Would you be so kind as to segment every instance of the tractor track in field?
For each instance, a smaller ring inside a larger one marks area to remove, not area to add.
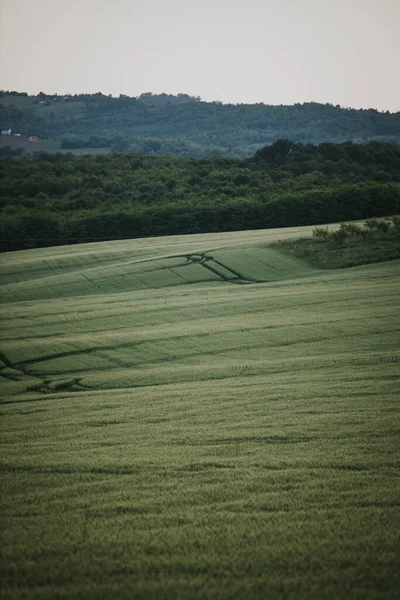
[[[122,343],[81,348],[73,350],[66,350],[19,361],[9,367],[23,372],[23,368],[61,358],[98,353],[129,348],[137,348],[145,344],[159,344],[171,339],[176,341],[190,338],[192,334],[177,335],[172,338],[166,337],[150,339],[141,339],[134,341],[130,340]],[[294,344],[330,340],[331,334],[323,336],[312,336],[294,340],[280,341],[279,346],[289,346]],[[186,354],[185,356],[196,356],[206,354],[220,353],[238,349],[256,347],[252,344],[239,345],[232,348],[223,348]],[[281,325],[269,325],[262,327],[255,327],[241,328],[239,333],[245,333],[253,331],[263,331],[280,329]],[[180,355],[174,355],[151,361],[155,363],[173,360],[179,360]],[[206,332],[196,332],[195,338],[206,338],[213,334]],[[130,365],[125,363],[117,366],[134,366],[138,364],[148,364],[141,362],[135,362]],[[343,337],[351,339],[354,334],[349,334]],[[110,359],[106,354],[103,358]],[[0,354],[0,359],[5,355]],[[371,332],[371,335],[379,332]],[[25,374],[31,376],[29,372]],[[265,344],[263,341],[263,348]]]
[[[46,382],[39,377],[26,372],[23,368],[14,364],[8,360],[4,353],[0,352],[0,360],[3,366],[0,367],[0,377],[4,377],[6,380],[16,382],[23,382],[24,379],[30,381],[27,384],[27,391],[38,391],[44,393],[50,393],[51,391]]]
[[[221,261],[216,259],[211,255],[206,252],[202,252],[198,253],[185,255],[188,264],[197,264],[219,276],[222,281],[234,283],[256,283],[267,282],[267,280],[257,280],[247,277],[242,273],[234,269]],[[227,274],[223,272],[227,272]]]
[[[169,287],[199,283],[215,282],[228,283],[243,284],[266,283],[271,280],[257,279],[249,277],[216,258],[207,251],[195,253],[176,255],[136,261],[129,261],[120,265],[124,272],[112,278],[114,283],[133,278],[139,282],[146,288],[158,287],[142,279],[141,276],[168,270],[181,280],[169,283]],[[93,272],[104,268],[109,269],[111,265],[103,265],[99,267],[91,267],[66,273],[58,272],[51,267],[51,275],[42,279],[47,290],[55,297],[60,295],[59,286],[63,286],[61,278],[56,287],[53,278],[68,276],[72,275],[79,276],[90,285],[94,293],[104,294],[109,291],[103,287],[103,282],[97,282],[95,276],[88,276]],[[184,271],[180,274],[179,270],[192,265],[199,265],[204,271],[204,279],[200,278],[193,281],[185,278]],[[11,283],[5,286],[6,292],[17,302],[24,300],[19,295],[19,284],[24,283],[20,281]],[[163,261],[169,261],[176,259],[173,264],[162,264]],[[210,277],[210,272],[219,279]],[[105,282],[107,287],[109,283]]]
[[[21,368],[20,364],[16,365],[7,359],[4,353],[0,352],[0,377],[4,377],[7,381],[20,382],[27,380],[26,392],[38,392],[44,394],[50,394],[59,391],[68,391],[73,392],[94,389],[81,383],[82,377],[77,377],[65,379],[53,382],[52,380],[47,378],[43,379],[39,375],[34,375]],[[5,402],[0,402],[1,405]]]
[[[183,340],[192,337],[192,334],[177,335],[172,338],[167,337],[150,339],[143,339],[135,341],[130,340],[124,343],[90,347],[73,350],[67,350],[20,361],[16,363],[18,370],[22,366],[28,366],[57,359],[88,354],[117,350],[124,348],[136,348],[144,344],[161,343],[171,339],[176,340]],[[253,327],[241,328],[239,332],[244,333],[256,330],[263,330],[278,329],[281,327],[273,325],[262,327]],[[213,335],[208,331],[206,332],[199,332],[195,334],[195,338],[204,338]],[[167,357],[162,360],[175,360],[180,357],[175,356]],[[215,352],[221,352],[225,350],[220,349]],[[198,354],[189,354],[194,356]],[[203,352],[199,354],[205,354]]]
[[[47,371],[46,374],[37,373],[32,374],[28,370],[21,368],[21,363],[13,364],[4,354],[0,352],[0,375],[11,381],[19,381],[23,382],[24,378],[28,378],[26,392],[36,392],[44,395],[62,392],[80,392],[95,391],[100,388],[82,383],[88,374],[73,377],[69,376],[63,377],[63,373],[59,371]],[[111,363],[120,368],[125,369],[136,366],[142,367],[151,364],[156,367],[169,362],[178,361],[183,357],[178,355],[158,357],[149,362],[143,362],[128,364],[124,361],[109,356],[104,352],[105,348],[98,347],[90,349],[83,349],[76,351],[75,355],[79,354],[98,353],[99,357],[106,359]],[[354,367],[379,363],[390,363],[394,364],[400,362],[400,356],[396,354],[379,355],[372,358],[361,356],[353,358]],[[187,355],[194,359],[196,356],[215,355],[232,351],[260,348],[264,348],[263,343],[259,346],[254,344],[249,345],[245,344],[228,349],[218,349],[191,353]],[[253,369],[241,366],[231,370],[228,375],[218,376],[213,375],[213,379],[223,379],[238,376],[252,376],[257,374]],[[26,365],[58,358],[71,356],[72,352],[66,352],[23,362]],[[118,388],[125,389],[163,385],[163,382],[151,383],[133,383],[127,386],[118,386]],[[108,347],[112,350],[137,344],[131,342],[126,344]],[[116,389],[115,386],[101,388],[101,390]],[[272,370],[269,374],[281,371]],[[139,345],[149,340],[142,340]],[[0,405],[8,402],[1,401]],[[56,375],[58,379],[51,379]],[[91,372],[98,370],[92,368]],[[290,343],[298,343],[299,340]]]

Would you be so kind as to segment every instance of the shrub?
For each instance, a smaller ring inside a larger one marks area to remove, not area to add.
[[[400,230],[400,216],[393,216],[391,219],[392,223],[394,226],[397,232],[399,232]]]
[[[389,222],[391,221],[383,220],[379,220],[376,226],[377,230],[381,231],[382,233],[386,233],[389,231],[391,223]]]
[[[348,234],[351,235],[361,235],[363,234],[363,230],[361,226],[355,223],[343,223],[345,224],[341,224],[340,228]]]
[[[348,235],[347,231],[340,226],[340,228],[332,233],[331,236],[332,239],[336,242],[341,244],[347,236]]]
[[[375,218],[372,218],[365,221],[364,226],[371,231],[375,229],[378,229],[379,220]]]
[[[322,241],[328,240],[331,236],[331,232],[328,229],[328,227],[324,228],[320,227],[315,227],[313,231],[313,238]]]

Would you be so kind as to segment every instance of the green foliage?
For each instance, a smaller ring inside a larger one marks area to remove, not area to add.
[[[2,147],[0,147],[0,158],[4,158],[19,157],[24,153],[24,148],[20,147],[18,147],[13,149],[10,145],[6,145]]]
[[[375,230],[383,232],[388,232],[393,221],[389,220],[385,220],[379,219],[373,218],[375,219],[370,219],[366,221],[364,225],[367,229],[371,231]]]
[[[351,160],[362,160],[366,165],[369,159],[368,152],[359,151],[358,145],[344,149],[332,147],[332,142],[386,140],[400,142],[400,113],[381,113],[373,109],[367,110],[344,109],[330,104],[306,103],[292,106],[246,105],[226,105],[215,102],[203,102],[183,94],[175,96],[164,94],[155,95],[147,93],[138,98],[123,96],[113,98],[100,93],[60,96],[41,93],[37,96],[22,97],[4,93],[0,100],[0,126],[25,134],[35,134],[42,138],[62,141],[64,148],[96,147],[83,143],[92,137],[107,140],[109,149],[120,137],[126,138],[129,145],[123,150],[161,154],[168,153],[196,157],[213,154],[221,155],[252,156],[257,149],[264,148],[260,155],[278,166],[286,159],[292,143],[323,143],[325,159],[332,162],[343,161],[343,169],[351,154]],[[386,174],[378,166],[375,171],[376,180],[386,181]],[[159,144],[159,149],[152,150],[149,142]],[[292,140],[284,145],[281,139]],[[273,146],[272,153],[264,149]]]
[[[340,229],[347,234],[351,235],[362,236],[365,230],[358,224],[350,222],[351,223],[344,223],[340,225]]]
[[[323,240],[323,241],[327,240],[331,236],[331,232],[329,231],[328,227],[322,227],[324,228],[319,227],[315,227],[313,231],[313,238],[317,239],[318,240]]]
[[[340,226],[340,228],[336,230],[331,233],[331,239],[335,242],[339,244],[342,244],[347,236],[347,231]]]
[[[400,231],[400,216],[393,216],[391,219],[392,222],[394,227],[397,231]]]
[[[377,224],[377,229],[385,233],[389,231],[391,224],[391,222],[386,220],[379,220]]]
[[[294,257],[306,259],[311,265],[328,269],[349,267],[400,259],[400,228],[390,227],[392,221],[369,219],[367,227],[353,223],[343,223],[333,229],[315,227],[312,232],[313,239],[303,239],[292,241],[284,241],[279,246],[280,250]],[[381,222],[385,224],[384,228],[378,226]]]
[[[290,141],[287,139],[280,139],[269,146],[265,146],[256,152],[254,156],[254,160],[259,160],[276,165],[283,164],[288,158],[294,146],[294,142]]]
[[[0,207],[1,251],[58,244],[143,236],[240,230],[270,227],[296,226],[379,217],[395,214],[400,211],[400,182],[396,179],[400,171],[400,149],[385,143],[390,159],[382,165],[382,143],[366,146],[370,163],[364,164],[363,158],[364,146],[356,153],[354,145],[340,145],[340,155],[353,154],[361,162],[347,161],[345,171],[340,163],[324,159],[325,148],[293,144],[284,140],[274,145],[274,159],[267,160],[258,154],[250,159],[215,157],[189,159],[164,156],[145,157],[136,153],[75,157],[71,154],[40,154],[35,159],[5,160],[0,162]],[[374,166],[378,162],[390,178],[390,182],[374,180]],[[345,230],[352,235],[362,234],[354,223]],[[128,141],[121,138],[117,143],[123,145]]]
[[[365,221],[364,225],[368,230],[372,231],[378,229],[378,226],[379,220],[375,218],[373,218]]]

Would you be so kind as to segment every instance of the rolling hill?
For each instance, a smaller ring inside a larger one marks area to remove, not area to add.
[[[5,597],[18,599],[71,598],[199,599],[242,598],[323,599],[342,598],[394,599],[400,591],[397,564],[399,511],[398,448],[398,332],[400,260],[327,271],[281,251],[278,242],[311,235],[311,228],[291,228],[124,240],[3,253],[0,267],[3,322],[0,363],[2,428],[2,586]]]
[[[125,96],[114,98],[99,93],[61,96],[42,93],[36,96],[3,91],[0,96],[0,124],[2,129],[10,128],[15,132],[29,136],[33,134],[57,144],[59,150],[73,151],[77,154],[119,152],[136,152],[147,155],[171,155],[197,157],[219,155],[246,157],[252,155],[257,149],[282,138],[304,143],[342,142],[346,141],[365,142],[381,139],[393,142],[400,142],[400,113],[382,113],[374,109],[358,110],[327,104],[309,103],[290,106],[272,106],[264,104],[236,105],[202,101],[185,95],[174,96],[145,94],[137,98]],[[23,138],[20,145],[28,153],[46,149],[26,142]],[[0,141],[4,148],[8,140],[1,136]]]

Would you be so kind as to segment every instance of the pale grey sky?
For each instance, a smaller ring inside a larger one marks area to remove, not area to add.
[[[143,92],[187,93],[200,96],[206,101],[219,100],[225,103],[246,103],[289,104],[312,101],[362,108],[400,111],[400,80],[398,73],[400,54],[400,0],[0,0],[0,88],[35,93],[90,93],[100,91],[106,94],[136,96]]]

